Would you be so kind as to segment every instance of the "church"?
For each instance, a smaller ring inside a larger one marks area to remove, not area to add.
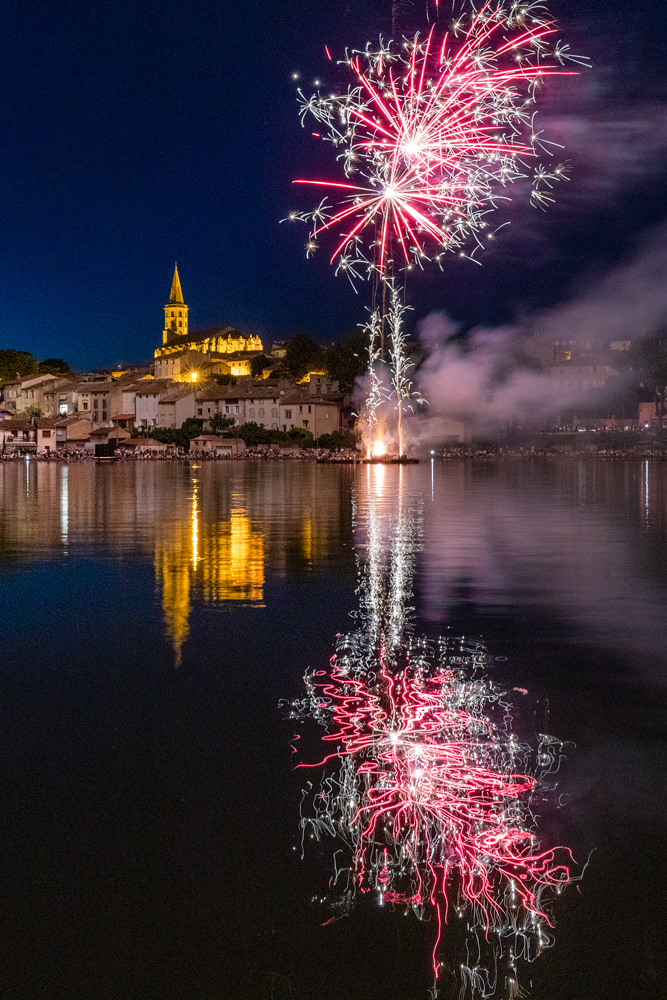
[[[172,282],[169,300],[164,307],[165,316],[162,337],[162,346],[155,349],[155,378],[169,378],[177,382],[201,381],[213,374],[229,374],[235,376],[250,375],[250,361],[264,352],[260,337],[246,336],[230,326],[216,326],[190,334],[188,324],[188,306],[184,302],[178,270],[176,265]]]

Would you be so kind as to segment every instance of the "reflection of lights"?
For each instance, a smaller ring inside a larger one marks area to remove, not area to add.
[[[438,639],[439,657],[428,640],[411,637],[410,606],[422,502],[407,495],[402,474],[390,497],[381,478],[366,476],[366,495],[355,499],[355,516],[364,563],[360,563],[360,629],[339,637],[330,670],[306,674],[307,698],[290,705],[290,718],[312,717],[326,729],[321,741],[327,749],[319,763],[303,762],[299,767],[323,769],[322,781],[304,795],[301,826],[303,838],[338,837],[351,853],[345,865],[338,851],[329,900],[338,916],[350,911],[356,895],[377,892],[379,905],[394,904],[434,922],[433,970],[436,982],[441,971],[440,940],[449,916],[465,917],[467,932],[476,939],[466,945],[466,960],[461,966],[461,996],[485,992],[506,960],[516,986],[515,956],[531,960],[552,943],[549,900],[571,881],[572,856],[566,848],[540,849],[530,802],[544,776],[559,765],[561,745],[544,735],[534,751],[511,732],[510,704],[485,673],[486,651],[480,641],[463,638]],[[467,954],[476,954],[474,966]]]
[[[68,541],[69,513],[68,480],[69,469],[65,464],[60,471],[61,476],[60,487],[60,522],[61,540],[64,545],[67,545]]]
[[[191,514],[192,536],[192,563],[196,569],[198,558],[198,480],[193,478],[193,493],[191,499]]]

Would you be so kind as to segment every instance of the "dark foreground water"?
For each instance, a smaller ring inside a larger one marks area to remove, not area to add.
[[[79,464],[68,466],[31,462],[0,465],[0,607],[3,641],[0,662],[0,996],[9,1000],[228,1000],[425,1000],[432,985],[433,923],[364,895],[349,915],[325,926],[322,906],[339,844],[314,841],[301,860],[300,805],[305,778],[290,744],[296,730],[278,702],[302,698],[307,668],[326,669],[336,635],[355,627],[357,556],[367,561],[372,547],[359,525],[373,501],[389,512],[410,506],[418,523],[405,566],[413,580],[413,634],[483,637],[492,681],[509,692],[520,731],[548,732],[566,743],[566,759],[536,821],[542,843],[568,845],[581,865],[591,856],[583,878],[554,901],[555,944],[520,971],[521,990],[542,1000],[666,997],[667,832],[667,464],[591,461],[423,464],[401,469],[278,463]],[[442,957],[460,947],[460,929],[443,929]],[[458,997],[462,983],[450,969],[440,995]],[[521,996],[502,979],[494,996]]]

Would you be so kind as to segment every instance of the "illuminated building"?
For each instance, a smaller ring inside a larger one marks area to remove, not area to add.
[[[184,301],[177,266],[174,272],[169,300],[164,307],[165,323],[162,335],[162,346],[155,350],[155,378],[166,378],[176,381],[202,381],[204,374],[218,373],[239,376],[250,375],[250,360],[264,352],[260,337],[246,336],[228,325],[219,325],[190,335],[188,317],[189,307]],[[198,370],[202,373],[199,377],[192,377]]]

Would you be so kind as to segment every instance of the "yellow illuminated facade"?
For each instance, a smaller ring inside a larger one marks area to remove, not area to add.
[[[239,496],[232,496],[233,505],[229,520],[210,523],[202,520],[200,511],[199,482],[194,466],[188,519],[169,526],[169,531],[156,540],[154,565],[158,583],[161,587],[166,630],[174,649],[177,665],[181,663],[182,648],[189,632],[189,619],[193,590],[207,602],[220,602],[233,600],[259,603],[263,601],[265,572],[264,534],[254,528]]]
[[[176,381],[191,381],[191,366],[181,365],[180,358],[186,352],[196,352],[207,357],[201,359],[203,365],[207,362],[210,372],[239,376],[250,375],[249,358],[227,357],[242,352],[263,352],[262,340],[256,336],[244,336],[230,326],[220,328],[208,335],[190,336],[188,326],[189,305],[185,304],[177,268],[175,268],[169,300],[164,307],[165,318],[162,336],[162,346],[155,349],[155,377],[160,378],[170,378]]]

